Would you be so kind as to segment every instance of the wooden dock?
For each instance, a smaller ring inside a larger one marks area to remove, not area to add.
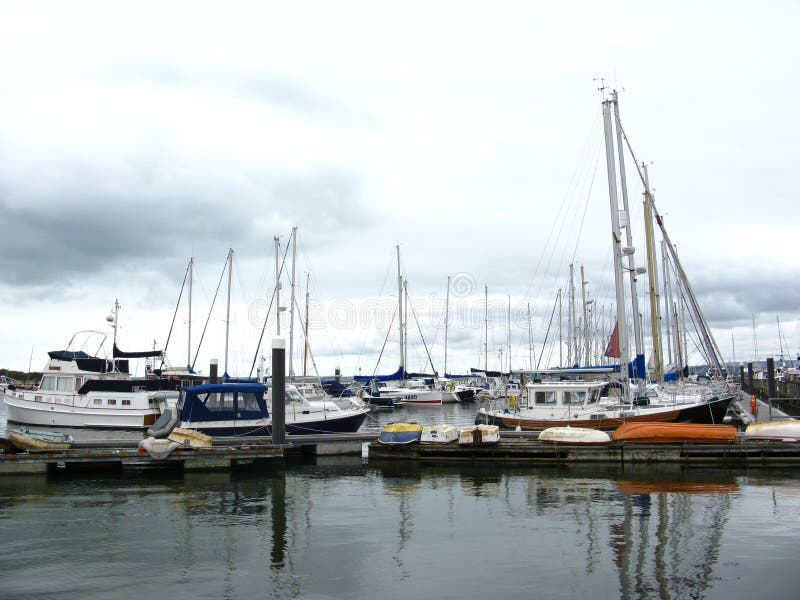
[[[388,446],[373,442],[369,446],[369,460],[397,460],[427,462],[488,462],[538,464],[564,464],[575,463],[620,464],[675,463],[686,465],[739,467],[800,466],[800,444],[769,441],[745,441],[741,438],[729,444],[638,444],[612,443],[598,446],[543,443],[531,438],[510,436],[505,432],[499,443],[474,446],[460,446],[456,443],[444,444],[418,443],[406,446]]]
[[[43,473],[56,470],[73,470],[106,469],[115,470],[155,468],[174,468],[186,471],[220,469],[233,469],[246,465],[250,466],[269,465],[275,460],[284,458],[284,448],[261,444],[243,444],[235,446],[223,446],[207,448],[176,448],[166,459],[156,459],[135,447],[113,447],[73,448],[61,451],[31,452],[24,452],[13,454],[0,454],[0,475],[6,475],[30,473]]]
[[[287,445],[273,446],[271,437],[215,437],[211,448],[177,447],[166,459],[154,459],[138,447],[139,440],[104,439],[76,441],[69,450],[40,452],[21,452],[13,454],[0,454],[0,476],[7,474],[42,473],[54,470],[68,470],[72,471],[106,469],[115,471],[152,468],[181,469],[188,471],[202,470],[270,467],[275,460],[281,460],[288,456],[321,456],[342,455],[361,456],[363,443],[376,440],[378,433],[355,433],[351,434],[334,434],[287,436]]]

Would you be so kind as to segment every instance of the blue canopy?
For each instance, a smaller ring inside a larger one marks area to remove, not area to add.
[[[182,422],[198,422],[231,421],[265,418],[269,417],[264,397],[267,386],[261,384],[247,383],[236,383],[226,384],[202,384],[183,388],[183,396],[180,406],[180,417]]]

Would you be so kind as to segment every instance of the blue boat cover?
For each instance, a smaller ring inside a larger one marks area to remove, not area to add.
[[[401,366],[395,373],[388,375],[355,376],[353,377],[354,381],[358,382],[381,381],[396,381],[404,379],[404,370]]]
[[[180,406],[180,420],[194,423],[244,420],[264,418],[269,417],[264,398],[264,392],[268,389],[266,385],[250,383],[238,383],[226,384],[202,384],[183,388],[183,396]]]

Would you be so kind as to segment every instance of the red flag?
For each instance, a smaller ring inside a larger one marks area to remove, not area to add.
[[[621,358],[621,353],[619,343],[618,321],[616,322],[608,344],[605,350],[605,356],[610,357],[617,358]]]

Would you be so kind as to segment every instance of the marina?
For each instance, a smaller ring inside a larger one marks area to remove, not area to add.
[[[798,3],[443,3],[371,3],[91,4],[9,3],[0,20],[0,97],[6,118],[0,121],[0,257],[0,599],[359,600],[547,599],[716,600],[796,599],[800,535],[800,281],[796,277],[796,157],[800,151],[800,121],[795,112]]]

